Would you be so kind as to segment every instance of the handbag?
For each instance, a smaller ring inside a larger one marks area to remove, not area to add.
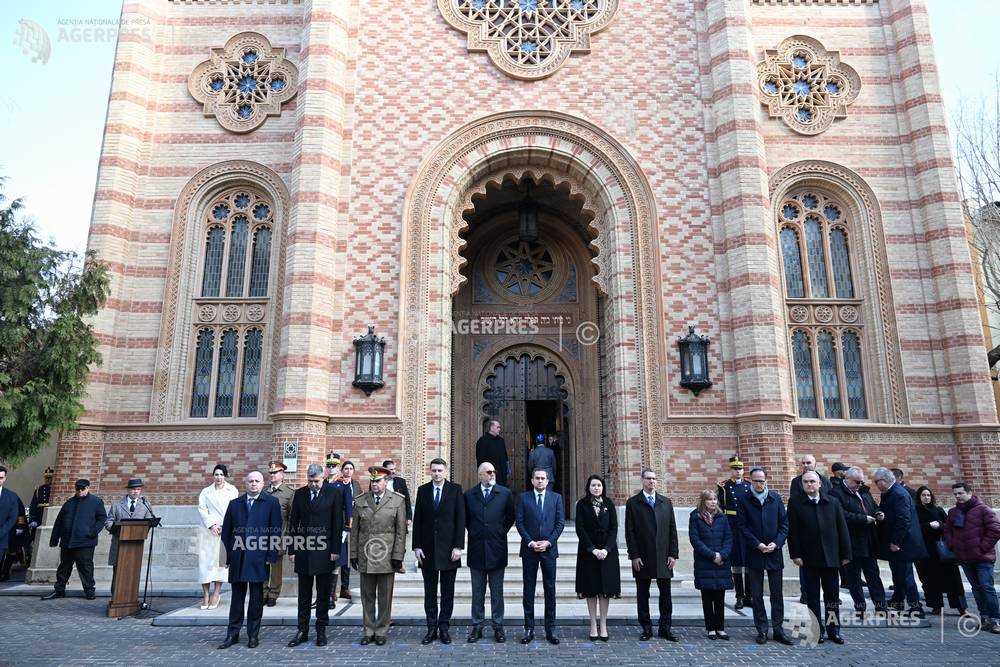
[[[957,563],[957,558],[944,539],[939,539],[934,543],[939,561],[944,564],[953,564]]]

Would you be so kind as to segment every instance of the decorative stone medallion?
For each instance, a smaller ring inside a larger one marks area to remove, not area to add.
[[[247,319],[253,322],[259,322],[263,320],[265,313],[264,307],[259,304],[253,304],[247,307],[246,315]]]
[[[296,95],[298,82],[298,68],[284,56],[284,48],[273,48],[265,36],[252,32],[242,32],[230,38],[223,48],[213,48],[209,59],[202,62],[193,70],[188,79],[188,90],[195,99],[203,104],[205,117],[214,115],[224,128],[233,132],[244,133],[258,128],[268,116],[280,116],[282,104]]]
[[[855,323],[858,319],[858,311],[856,307],[848,305],[849,306],[842,306],[839,311],[840,320],[846,323]]]
[[[808,307],[803,306],[795,306],[790,309],[790,317],[792,321],[800,323],[807,320],[809,313]]]
[[[590,52],[590,36],[605,28],[611,21],[618,8],[619,0],[438,0],[439,9],[446,20],[453,28],[467,34],[468,51],[487,52],[495,65],[506,74],[517,79],[535,80],[547,77],[559,69],[573,52],[586,53]]]
[[[786,39],[775,49],[765,50],[766,58],[757,65],[759,91],[762,103],[766,105],[772,118],[781,118],[793,131],[806,135],[816,135],[828,129],[835,119],[847,117],[847,107],[857,99],[861,85],[861,78],[854,69],[840,61],[839,52],[826,50],[820,42],[807,36],[797,35]]]
[[[216,307],[211,305],[203,305],[199,310],[199,321],[204,322],[210,322],[215,320],[217,313]]]
[[[234,322],[240,319],[241,313],[241,308],[237,305],[227,305],[223,311],[223,320],[227,322]]]
[[[815,308],[815,317],[818,322],[825,323],[831,322],[833,318],[833,310],[830,306],[822,305]]]

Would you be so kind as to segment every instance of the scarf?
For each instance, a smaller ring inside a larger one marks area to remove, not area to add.
[[[769,492],[768,486],[767,488],[766,484],[762,492],[758,494],[751,486],[751,491],[755,498],[763,505],[768,496]]]
[[[700,510],[699,513],[700,517],[710,526],[712,526],[715,516],[715,515],[711,513],[706,510]]]
[[[602,497],[597,497],[591,496],[591,503],[596,515],[600,513],[604,506],[604,501]]]

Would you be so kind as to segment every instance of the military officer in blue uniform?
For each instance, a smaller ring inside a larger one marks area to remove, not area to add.
[[[741,497],[751,495],[751,484],[744,479],[744,463],[735,455],[729,459],[730,478],[718,483],[718,494],[720,508],[724,511],[731,525],[735,525],[737,513]],[[748,581],[745,577],[745,545],[738,531],[733,531],[733,546],[730,558],[736,597],[734,608],[738,610],[750,604],[749,587]]]

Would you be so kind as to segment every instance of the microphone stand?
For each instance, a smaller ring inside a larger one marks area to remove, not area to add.
[[[148,612],[153,615],[158,615],[165,612],[152,608],[148,602],[148,598],[150,581],[150,574],[153,558],[153,544],[156,528],[161,524],[161,519],[155,515],[145,496],[141,496],[140,499],[146,507],[150,515],[150,526],[151,530],[148,549],[144,591],[141,603],[139,605],[139,611],[136,615],[137,618],[141,617],[146,619],[146,615],[139,616],[144,612]]]

